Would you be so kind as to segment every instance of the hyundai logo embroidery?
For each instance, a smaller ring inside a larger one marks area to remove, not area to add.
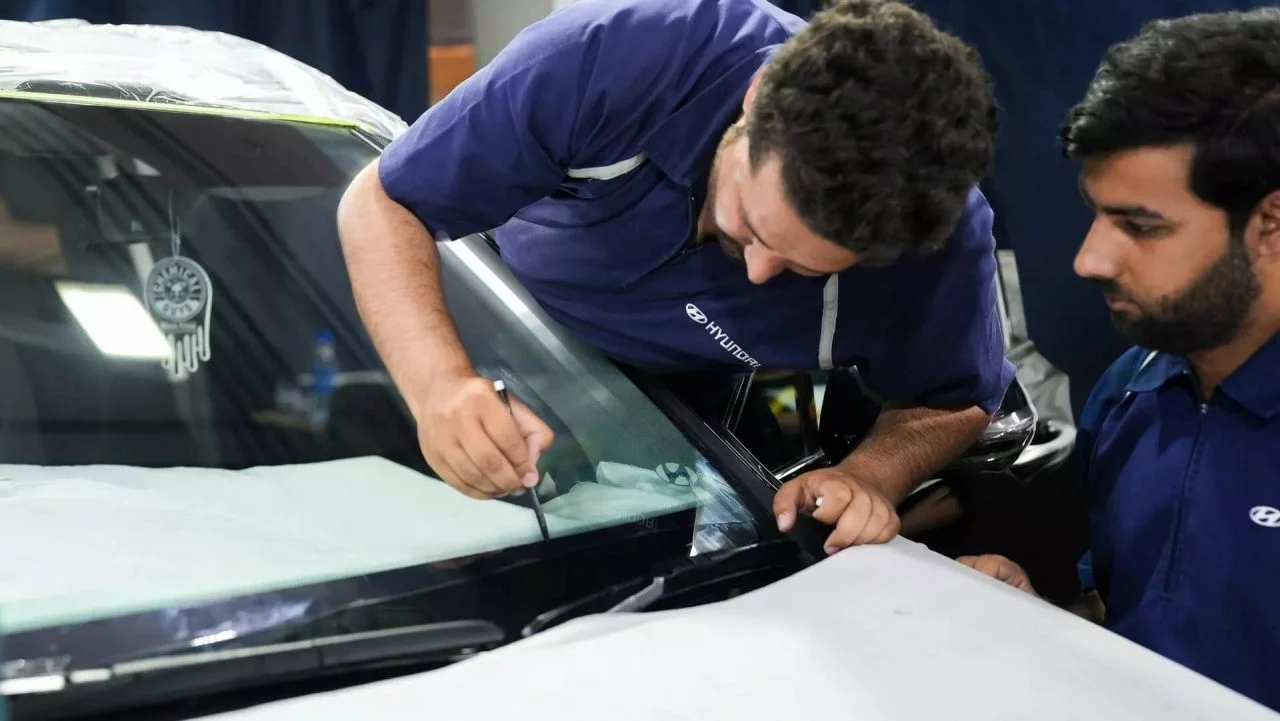
[[[1280,509],[1269,506],[1256,506],[1250,510],[1249,515],[1250,519],[1257,525],[1268,528],[1280,528]]]
[[[715,322],[711,321],[708,315],[694,303],[686,303],[685,312],[690,319],[705,329],[712,339],[737,360],[753,368],[759,368],[762,364],[735,342],[731,336]]]

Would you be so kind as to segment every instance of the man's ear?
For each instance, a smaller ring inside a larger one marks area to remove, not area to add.
[[[1280,260],[1280,190],[1265,197],[1258,206],[1256,213],[1259,231],[1257,251],[1260,256],[1267,257],[1273,260]]]

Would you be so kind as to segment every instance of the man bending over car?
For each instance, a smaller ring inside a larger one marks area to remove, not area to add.
[[[579,0],[525,29],[500,55],[427,112],[350,186],[338,211],[341,236],[358,308],[385,363],[415,417],[425,458],[445,481],[471,498],[491,498],[536,485],[538,454],[550,445],[552,430],[514,398],[514,419],[467,359],[441,293],[436,242],[493,229],[503,260],[549,316],[614,360],[657,375],[708,373],[710,394],[744,371],[760,368],[811,370],[857,365],[868,385],[888,404],[868,438],[841,463],[797,477],[778,492],[774,509],[780,529],[789,530],[801,511],[833,526],[827,550],[890,540],[900,528],[896,505],[979,438],[1012,379],[997,318],[992,211],[975,187],[992,164],[996,113],[989,79],[975,52],[903,4],[881,0],[838,0],[807,23],[764,0]]]

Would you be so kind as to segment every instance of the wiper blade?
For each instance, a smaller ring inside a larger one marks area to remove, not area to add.
[[[624,599],[608,609],[606,613],[640,612],[665,597],[667,576],[657,576],[647,585]]]
[[[401,663],[452,662],[501,645],[506,635],[496,624],[483,620],[467,620],[340,635],[250,647],[175,654],[127,661],[100,668],[71,669],[60,673],[0,680],[0,694],[11,698],[16,708],[29,700],[41,706],[37,714],[60,716],[60,710],[81,714],[175,701],[270,685],[327,673]],[[37,703],[45,696],[51,704]]]
[[[743,588],[754,588],[796,571],[804,565],[798,547],[790,540],[774,540],[687,559],[653,573],[609,586],[584,597],[542,613],[522,630],[521,635],[526,637],[580,616],[597,613],[641,612],[656,605],[681,605],[701,602],[704,598],[732,595]]]
[[[260,646],[167,656],[129,661],[114,665],[110,670],[113,676],[135,676],[198,666],[206,673],[214,665],[258,666],[258,672],[273,673],[343,667],[398,658],[461,654],[466,655],[501,643],[506,635],[497,625],[485,620],[466,620],[354,633]]]

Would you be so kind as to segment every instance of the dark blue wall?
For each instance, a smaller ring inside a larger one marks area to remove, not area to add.
[[[787,11],[802,17],[807,17],[817,10],[826,5],[826,0],[772,0],[773,3]]]
[[[0,0],[0,18],[19,20],[74,18],[110,23],[176,24],[231,33],[275,48],[330,75],[347,88],[377,102],[410,122],[427,107],[426,0]]]

